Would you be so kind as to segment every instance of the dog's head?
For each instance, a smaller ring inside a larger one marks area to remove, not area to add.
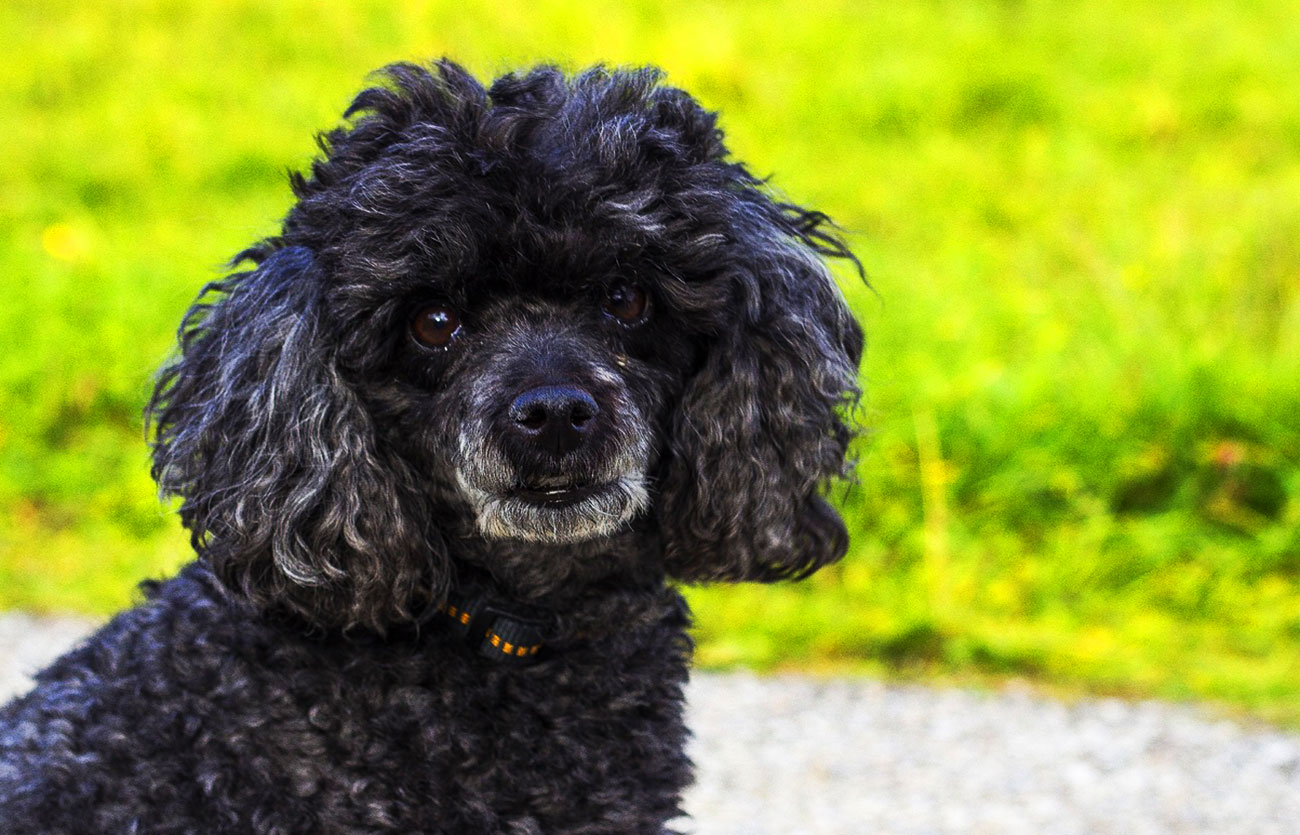
[[[160,376],[149,413],[156,430],[154,474],[164,491],[183,497],[181,514],[199,550],[229,585],[260,604],[284,606],[317,623],[381,628],[443,598],[460,553],[546,553],[538,573],[558,578],[577,574],[563,553],[627,552],[629,542],[645,542],[664,571],[682,580],[768,580],[803,575],[845,553],[845,528],[821,494],[844,471],[862,336],[822,261],[826,256],[853,258],[821,214],[778,201],[725,149],[714,116],[651,70],[618,72],[596,69],[571,78],[550,67],[500,78],[487,90],[456,65],[443,61],[432,70],[398,64],[349,108],[350,124],[322,137],[323,156],[292,182],[297,199],[279,236],[257,244],[237,258],[255,265],[208,287],[181,327],[181,354]]]

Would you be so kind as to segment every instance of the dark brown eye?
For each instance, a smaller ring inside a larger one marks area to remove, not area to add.
[[[411,333],[418,342],[430,347],[443,347],[449,344],[460,330],[460,320],[455,310],[449,307],[435,306],[423,307],[411,321]]]
[[[603,306],[604,312],[626,324],[634,324],[640,321],[645,315],[648,304],[647,294],[639,286],[627,284],[613,286],[607,292]]]

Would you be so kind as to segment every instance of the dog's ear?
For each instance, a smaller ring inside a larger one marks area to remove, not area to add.
[[[821,258],[826,254],[856,260],[830,231],[825,215],[763,200],[762,210],[774,222],[767,233],[754,233],[744,248],[749,254],[712,279],[730,298],[727,308],[735,319],[709,345],[701,368],[689,383],[671,433],[659,507],[663,515],[668,571],[685,581],[746,580],[770,581],[802,577],[843,556],[847,547],[846,527],[823,495],[833,480],[848,474],[847,451],[854,432],[851,415],[859,397],[857,373],[864,337]]]
[[[179,356],[161,372],[147,414],[155,433],[153,474],[163,493],[182,497],[181,516],[197,549],[227,586],[263,607],[288,610],[320,627],[361,626],[376,629],[413,617],[414,610],[442,598],[447,581],[445,548],[437,531],[419,527],[430,517],[405,463],[378,443],[371,415],[337,368],[334,343],[322,318],[322,288],[311,251],[297,246],[276,251],[249,250],[261,263],[252,271],[237,273],[206,288],[181,325]]]

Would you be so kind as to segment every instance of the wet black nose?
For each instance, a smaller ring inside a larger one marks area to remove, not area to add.
[[[508,412],[514,431],[528,439],[539,448],[557,456],[568,453],[579,447],[593,427],[600,409],[593,397],[580,387],[563,385],[549,385],[533,388],[519,395],[510,405]]]

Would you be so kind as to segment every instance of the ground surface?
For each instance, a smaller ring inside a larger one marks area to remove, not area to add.
[[[1294,833],[1300,818],[1300,736],[1218,720],[1191,708],[1096,699],[1066,705],[1020,691],[985,694],[856,680],[819,681],[794,676],[761,678],[748,674],[698,674],[690,687],[690,707],[699,780],[686,802],[694,820],[683,828],[701,835],[863,835],[867,833],[978,833],[1052,835],[1056,833],[1197,833],[1231,835]],[[90,626],[85,621],[0,614],[0,700],[30,684],[26,674],[76,641]]]

